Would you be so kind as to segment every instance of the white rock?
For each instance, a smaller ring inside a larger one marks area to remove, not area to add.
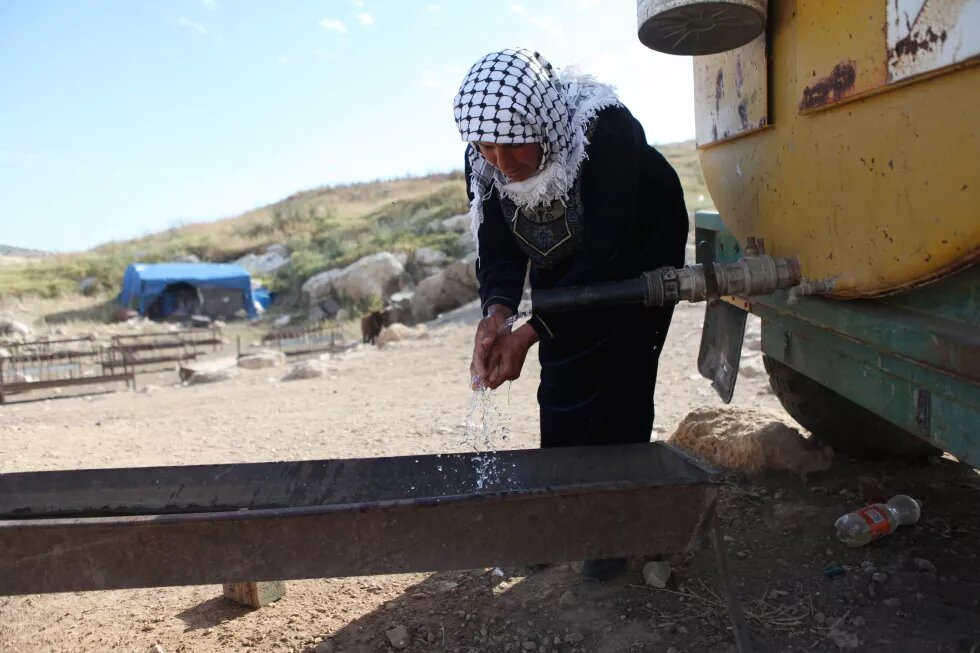
[[[283,352],[275,350],[264,350],[244,356],[238,360],[237,365],[243,368],[251,370],[269,368],[285,365],[286,357]]]
[[[459,233],[470,233],[471,219],[469,214],[461,214],[442,220],[441,223],[441,227],[447,231],[453,231]]]
[[[160,644],[154,644],[148,649],[146,653],[165,653],[165,651]]]
[[[287,314],[280,317],[275,320],[273,324],[277,327],[287,326],[291,321],[291,316]]]
[[[646,584],[658,588],[665,588],[671,574],[671,567],[668,561],[652,561],[645,564],[642,571]]]
[[[377,346],[382,347],[393,342],[428,338],[430,335],[428,329],[423,325],[412,327],[400,323],[396,323],[382,329],[377,339]]]
[[[21,322],[11,319],[4,320],[0,320],[0,335],[19,336],[25,339],[31,336],[32,331],[29,326]]]
[[[270,245],[266,248],[266,255],[275,255],[283,257],[289,257],[289,249],[285,244],[278,243]]]
[[[300,362],[293,366],[282,380],[295,380],[315,378],[320,377],[324,375],[324,370],[319,360],[309,360]]]
[[[232,369],[199,369],[192,372],[186,380],[187,385],[196,385],[217,382],[227,380],[235,376],[235,371]]]
[[[426,266],[439,265],[445,262],[448,258],[444,252],[428,247],[421,247],[415,250],[415,259],[416,263]]]
[[[266,276],[271,275],[284,266],[288,265],[289,261],[288,256],[277,251],[273,252],[269,251],[273,247],[277,247],[273,244],[265,254],[258,254],[250,253],[233,262],[245,269],[251,274],[255,276]]]
[[[404,626],[397,626],[386,631],[386,636],[391,646],[397,649],[403,649],[407,647],[410,642],[410,635],[408,629]]]
[[[828,638],[840,649],[857,649],[860,645],[860,640],[856,634],[845,631],[836,628],[832,628],[828,633]]]

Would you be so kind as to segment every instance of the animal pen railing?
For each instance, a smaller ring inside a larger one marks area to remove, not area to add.
[[[343,332],[340,328],[334,325],[321,324],[317,326],[305,329],[277,331],[265,334],[261,339],[261,346],[270,347],[280,350],[288,357],[299,356],[338,351],[346,348]],[[239,338],[238,356],[245,354],[241,348],[241,342]]]
[[[182,362],[195,359],[209,348],[216,350],[223,342],[220,329],[216,327],[205,329],[191,329],[161,332],[118,335],[112,337],[109,349],[111,354],[107,364],[111,366],[117,363],[137,367],[173,362]]]
[[[135,373],[133,367],[122,360],[114,360],[112,352],[96,344],[92,337],[71,339],[36,341],[7,345],[5,354],[0,356],[0,404],[5,403],[8,396],[38,390],[74,386],[125,382],[128,387],[135,386]]]

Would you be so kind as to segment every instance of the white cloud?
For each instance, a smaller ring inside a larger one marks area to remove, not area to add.
[[[209,9],[214,9],[218,6],[216,0],[201,0],[202,4]]]
[[[289,57],[285,55],[280,55],[277,60],[279,63],[284,64],[289,63]]]
[[[510,9],[515,13],[522,14],[526,14],[527,10],[523,5],[514,3],[510,5]]]
[[[424,11],[429,14],[440,14],[442,11],[442,7],[438,5],[434,4],[428,4],[424,6]]]
[[[374,22],[372,15],[366,12],[357,14],[357,18],[361,25],[366,26],[372,25]]]
[[[176,24],[181,27],[202,35],[207,35],[208,31],[202,24],[183,17],[177,19]]]
[[[430,70],[423,70],[421,78],[421,85],[428,88],[438,88],[442,86],[442,82],[441,82],[438,74]]]
[[[323,29],[336,31],[342,33],[346,33],[347,29],[343,22],[339,20],[331,18],[324,18],[319,23]]]
[[[354,6],[359,8],[365,6],[365,4],[364,0],[352,0],[353,7]]]

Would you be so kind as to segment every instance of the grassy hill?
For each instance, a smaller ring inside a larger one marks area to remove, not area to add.
[[[367,254],[385,250],[409,250],[423,245],[437,248],[452,256],[459,255],[456,236],[429,228],[433,221],[467,211],[462,173],[457,173],[319,188],[293,194],[283,200],[228,219],[187,225],[132,240],[108,243],[83,253],[48,256],[38,262],[0,266],[0,298],[23,296],[55,297],[78,292],[78,282],[89,277],[95,280],[94,291],[117,291],[126,265],[135,262],[161,262],[191,255],[208,262],[228,262],[276,243],[286,244],[292,253],[291,262],[276,278],[267,280],[277,290],[290,290],[316,272],[350,263]],[[711,206],[693,142],[658,146],[681,176],[689,209]]]

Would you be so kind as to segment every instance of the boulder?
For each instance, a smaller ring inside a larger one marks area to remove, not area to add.
[[[284,381],[316,378],[324,375],[324,370],[320,360],[307,360],[300,362],[293,366],[283,379]]]
[[[286,361],[286,357],[283,352],[275,350],[263,350],[242,357],[238,361],[238,366],[247,369],[260,369],[276,367],[284,365]]]
[[[302,289],[311,304],[317,304],[329,297],[339,299],[344,297],[355,300],[368,300],[378,297],[383,300],[401,289],[406,282],[405,265],[391,252],[382,252],[361,258],[346,268],[330,270],[311,277],[303,284]]]
[[[217,382],[227,380],[235,376],[235,370],[227,368],[195,369],[181,368],[180,373],[182,380],[188,385],[196,385]]]
[[[16,336],[25,339],[29,338],[31,336],[32,332],[29,326],[21,322],[11,319],[0,320],[0,335],[7,336]]]
[[[336,279],[342,275],[343,269],[332,269],[317,274],[311,277],[304,282],[301,289],[311,305],[318,304],[329,297],[333,299],[333,284]]]
[[[444,252],[428,247],[421,247],[415,250],[414,258],[415,262],[423,266],[427,266],[440,265],[446,262],[448,258]]]
[[[669,562],[665,561],[651,561],[644,565],[642,572],[646,584],[661,589],[665,588],[668,581],[671,575],[671,567]]]
[[[433,319],[441,313],[460,307],[478,297],[478,283],[475,270],[475,255],[470,255],[464,259],[454,262],[444,270],[421,281],[418,285],[412,298],[412,314],[417,323],[425,322]]]
[[[410,325],[414,325],[415,321],[412,312],[412,299],[415,293],[407,291],[401,291],[392,295],[389,299],[384,310],[388,324],[393,324],[398,323]]]
[[[92,295],[97,289],[97,279],[93,277],[86,277],[79,281],[79,291],[84,295]]]
[[[289,263],[288,252],[283,245],[273,245],[268,248],[264,254],[249,253],[234,262],[242,267],[254,276],[269,276]]]
[[[413,327],[398,323],[383,328],[378,336],[376,345],[382,347],[393,342],[420,339],[429,337],[428,329],[423,325]]]
[[[180,254],[171,259],[171,262],[180,263],[200,263],[200,258],[193,254]],[[137,255],[137,260],[142,257]]]
[[[461,214],[442,220],[441,225],[444,231],[452,231],[458,233],[470,233],[471,219],[469,214]]]
[[[789,427],[768,414],[750,409],[738,409],[730,407],[699,408],[688,414],[669,439],[670,443],[703,459],[713,466],[749,473],[759,473],[767,471],[786,471],[804,475],[829,468],[833,458],[833,450],[803,437],[797,429]]]

